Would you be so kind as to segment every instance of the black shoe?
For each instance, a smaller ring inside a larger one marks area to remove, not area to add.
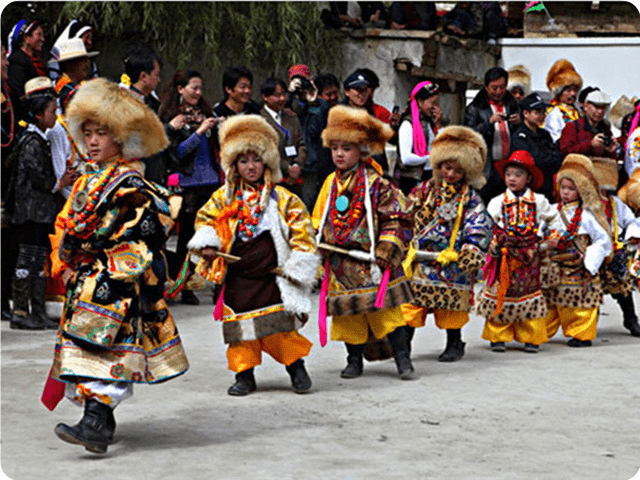
[[[303,359],[300,359],[288,366],[286,366],[286,369],[289,374],[291,378],[292,384],[293,389],[295,393],[306,393],[311,387],[312,383],[310,378],[305,368]]]
[[[340,374],[341,378],[348,379],[356,378],[362,375],[363,371],[363,357],[365,346],[365,344],[360,345],[356,345],[345,343],[348,352],[347,361],[347,365]]]
[[[236,381],[228,390],[228,394],[232,396],[245,396],[255,391],[257,387],[253,373],[253,368],[252,368],[236,374]]]
[[[464,352],[466,343],[461,341],[455,342],[448,342],[446,347],[444,351],[437,359],[441,362],[454,362],[460,360],[464,356]]]
[[[506,347],[504,342],[491,342],[490,347],[491,351],[496,352],[506,352]]]
[[[199,300],[192,290],[184,290],[182,291],[181,302],[182,304],[195,305],[199,305]]]
[[[11,317],[10,326],[11,329],[30,330],[45,330],[45,325],[35,318],[31,316],[25,316],[25,317],[15,314]]]
[[[580,340],[576,338],[571,338],[566,344],[570,347],[578,348],[583,347],[587,347],[592,346],[592,342],[589,340]]]
[[[6,309],[1,311],[1,320],[4,321],[10,321],[12,317],[12,314],[10,310]]]
[[[56,426],[54,431],[59,438],[69,443],[82,445],[90,452],[102,454],[106,453],[108,444],[112,442],[115,426],[110,407],[95,400],[85,400],[85,414],[77,425],[71,426],[61,423]]]
[[[539,351],[539,345],[537,345],[530,343],[525,343],[524,346],[524,351],[528,353],[538,353]]]
[[[629,318],[625,318],[623,322],[623,326],[630,331],[630,334],[635,337],[640,337],[640,326],[638,322],[638,318],[636,317],[633,317]]]

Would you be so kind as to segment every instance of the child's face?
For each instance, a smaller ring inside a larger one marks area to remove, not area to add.
[[[575,184],[571,179],[563,178],[560,183],[560,198],[563,203],[569,203],[577,201],[579,198],[579,193]]]
[[[332,154],[332,159],[337,169],[344,171],[349,170],[359,162],[360,158],[360,150],[358,145],[350,142],[333,141],[330,143],[330,147]]]
[[[55,100],[51,100],[46,106],[43,112],[35,116],[43,130],[51,128],[54,126],[57,118],[56,114],[56,110],[57,106]]]
[[[449,160],[440,164],[439,170],[441,178],[443,178],[447,183],[452,184],[456,183],[460,181],[464,178],[465,174],[464,170],[457,161],[453,160]]]
[[[511,165],[511,166],[506,167],[505,174],[505,182],[508,188],[513,192],[520,192],[526,189],[531,177],[529,173],[526,169],[516,166]]]
[[[117,155],[121,154],[121,146],[115,142],[110,131],[105,125],[101,125],[91,120],[87,120],[82,127],[84,142],[87,148],[89,155],[93,161],[100,163]]]
[[[255,184],[263,177],[264,169],[264,164],[262,158],[253,152],[249,152],[239,156],[236,161],[238,173],[244,181],[250,184]]]

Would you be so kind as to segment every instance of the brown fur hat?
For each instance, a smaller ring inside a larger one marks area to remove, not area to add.
[[[563,89],[571,85],[576,85],[579,91],[582,87],[582,78],[576,71],[572,63],[565,59],[560,59],[555,62],[550,69],[547,75],[546,84],[553,97],[557,97],[561,93]]]
[[[517,87],[521,88],[526,97],[531,91],[530,86],[531,78],[531,74],[529,70],[526,66],[522,65],[515,65],[508,70],[508,79],[507,90],[511,91],[512,88]]]
[[[637,215],[640,214],[640,169],[636,169],[625,184],[618,192],[618,197],[632,209]]]
[[[80,144],[84,144],[82,132],[82,125],[89,120],[105,126],[109,129],[115,141],[121,145],[123,158],[128,159],[145,158],[157,153],[166,148],[169,143],[163,125],[155,113],[142,102],[125,90],[121,89],[118,85],[103,78],[96,78],[82,83],[70,101],[66,111],[65,117],[72,135]]]
[[[385,143],[392,137],[394,132],[389,125],[375,118],[368,113],[366,109],[355,108],[344,105],[336,105],[329,110],[327,126],[323,131],[321,135],[324,147],[330,147],[330,141],[342,141],[356,144],[362,146],[368,146],[371,154],[377,154],[384,151]]]
[[[252,114],[250,115],[236,115],[229,118],[222,123],[218,131],[220,147],[221,166],[228,180],[232,181],[235,173],[235,163],[238,156],[249,152],[253,152],[261,157],[265,166],[270,170],[272,183],[277,183],[282,178],[280,166],[280,154],[278,148],[278,137],[274,128],[260,115]]]
[[[558,193],[560,190],[560,184],[563,179],[568,179],[574,182],[578,191],[584,207],[589,209],[595,216],[607,232],[610,228],[606,219],[604,209],[599,190],[599,186],[594,173],[594,168],[593,164],[589,158],[583,155],[577,154],[569,154],[565,158],[556,176],[556,186]]]
[[[439,171],[438,167],[444,162],[451,160],[456,160],[465,171],[466,181],[476,189],[480,189],[486,184],[486,180],[483,174],[483,170],[486,162],[487,154],[487,148],[483,137],[478,133],[468,127],[460,126],[449,126],[440,131],[433,141],[431,147],[430,160],[433,171],[437,175]]]

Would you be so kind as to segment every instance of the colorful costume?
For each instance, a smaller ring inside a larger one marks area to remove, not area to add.
[[[207,203],[198,211],[195,224],[196,232],[187,246],[196,253],[208,247],[240,257],[238,261],[231,263],[218,256],[213,262],[205,258],[201,259],[196,269],[204,278],[223,287],[218,300],[221,309],[224,301],[223,326],[224,341],[229,345],[227,352],[229,369],[238,373],[236,379],[249,381],[250,391],[254,389],[253,368],[261,363],[261,352],[265,351],[282,364],[295,369],[303,365],[302,358],[308,355],[312,344],[297,331],[305,323],[312,308],[310,294],[318,274],[319,260],[309,214],[301,200],[283,187],[273,185],[281,176],[276,132],[263,118],[253,115],[231,117],[220,128],[221,160],[226,176],[226,185],[215,192]],[[236,174],[236,158],[249,151],[261,156],[265,166],[264,181],[258,186],[247,185]],[[312,385],[296,385],[294,371],[292,378],[295,390],[300,394]],[[247,394],[240,392],[232,386],[229,393],[235,395]]]
[[[558,204],[557,208],[561,215],[562,221],[551,235],[558,237],[560,241],[557,248],[550,252],[551,261],[559,265],[560,269],[558,285],[545,290],[549,310],[545,319],[549,339],[553,336],[561,325],[565,336],[570,337],[569,346],[589,346],[597,333],[598,306],[602,303],[602,286],[598,272],[604,260],[612,251],[612,243],[608,232],[603,206],[598,193],[598,185],[590,165],[590,160],[583,155],[571,154],[565,159],[557,177],[557,186],[565,178],[574,182],[581,200],[567,204]]]
[[[575,69],[574,65],[566,59],[560,59],[555,62],[550,69],[547,75],[546,84],[552,96],[551,104],[546,113],[544,124],[540,126],[549,132],[554,142],[558,142],[560,138],[565,125],[580,118],[580,112],[572,105],[561,103],[559,99],[564,89],[571,86],[575,86],[579,92],[582,86],[582,79]]]
[[[332,316],[331,339],[345,342],[358,377],[362,370],[362,356],[369,329],[378,340],[388,336],[394,350],[400,374],[409,377],[414,372],[408,357],[406,333],[396,332],[398,328],[406,326],[399,306],[411,300],[411,293],[400,266],[411,234],[411,212],[406,196],[381,175],[378,165],[370,158],[360,161],[348,171],[337,170],[325,180],[313,212],[313,224],[318,234],[319,247],[329,246],[323,250],[327,291],[326,305],[327,313]],[[339,105],[330,110],[328,124],[322,135],[326,148],[334,141],[348,142],[358,146],[369,145],[373,153],[380,151],[392,133],[388,126],[370,116],[366,111]],[[375,307],[383,274],[379,265],[389,267],[388,282],[383,304],[379,307]],[[396,354],[402,350],[402,362]]]
[[[469,320],[469,312],[473,303],[473,289],[475,274],[485,261],[486,253],[491,237],[492,222],[476,189],[484,185],[483,169],[486,158],[486,147],[480,135],[465,127],[448,127],[440,133],[434,142],[431,154],[435,177],[415,187],[408,198],[413,202],[415,216],[414,233],[406,264],[408,268],[416,252],[433,252],[439,259],[415,260],[410,283],[414,299],[411,305],[401,306],[409,327],[423,327],[428,313],[433,312],[436,326],[448,332],[447,350],[439,357],[439,361],[453,361],[463,357],[465,343],[460,340],[460,330]],[[445,161],[454,161],[464,169],[466,175],[459,183],[449,185],[440,175],[439,168]]]
[[[543,320],[547,310],[545,300],[542,294],[540,280],[540,255],[538,250],[541,239],[540,234],[548,226],[558,220],[558,214],[543,195],[534,193],[529,187],[518,197],[509,188],[501,195],[491,200],[487,208],[488,212],[494,221],[493,236],[489,249],[489,262],[485,269],[485,277],[486,285],[477,307],[477,314],[487,317],[482,337],[492,343],[502,344],[514,339],[528,346],[536,346],[547,341]],[[502,175],[508,165],[518,165],[535,173],[531,185],[535,190],[542,184],[542,173],[535,167],[533,159],[526,151],[515,151],[508,161],[497,165]]]
[[[131,395],[133,383],[156,383],[176,377],[187,370],[188,364],[173,318],[163,298],[166,266],[162,251],[180,205],[180,198],[171,195],[167,190],[145,181],[140,173],[142,163],[130,159],[148,156],[166,147],[167,140],[161,123],[149,109],[114,84],[101,78],[83,83],[67,108],[67,119],[73,136],[80,141],[84,122],[92,120],[108,128],[115,141],[122,146],[122,157],[101,160],[99,172],[83,176],[76,182],[72,193],[56,220],[56,235],[51,237],[54,250],[52,275],[61,275],[66,268],[74,271],[67,285],[67,295],[55,349],[52,377],[67,382],[66,394],[74,402],[85,405],[85,416],[76,427],[58,424],[55,431],[63,440],[84,445],[90,451],[104,453],[116,427],[112,411],[119,402]],[[42,399],[52,410],[59,399],[49,397],[56,382],[49,381]]]

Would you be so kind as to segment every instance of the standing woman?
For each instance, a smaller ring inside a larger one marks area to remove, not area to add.
[[[178,173],[179,183],[183,196],[183,204],[179,217],[180,226],[176,254],[177,261],[172,270],[172,278],[176,277],[187,253],[187,243],[195,232],[194,224],[197,211],[203,206],[221,182],[221,172],[216,157],[216,135],[210,131],[218,124],[211,107],[202,97],[203,89],[202,75],[194,70],[178,70],[163,92],[159,114],[160,119],[169,126],[168,131],[172,152],[176,162],[174,166]],[[199,301],[192,291],[185,288],[182,292],[182,303],[197,305]]]
[[[439,106],[439,90],[438,85],[428,81],[424,81],[417,84],[412,91],[400,124],[398,145],[399,157],[399,187],[406,196],[419,182],[430,179],[432,175],[432,168],[429,160],[432,141],[441,125],[441,112]]]

